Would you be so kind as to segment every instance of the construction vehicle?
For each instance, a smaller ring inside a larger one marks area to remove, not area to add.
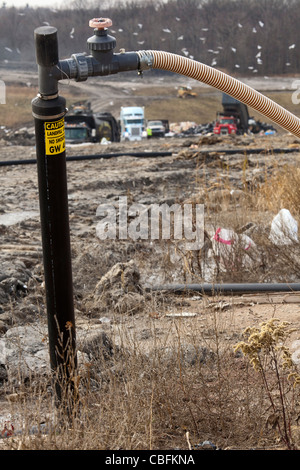
[[[197,93],[193,92],[191,88],[192,87],[186,86],[180,86],[177,92],[177,97],[184,99],[189,98],[193,98],[197,97]]]
[[[137,107],[133,106],[131,107],[121,107],[120,116],[120,121],[119,121],[121,136],[121,141],[138,141],[143,139],[147,137],[146,125],[145,120],[144,111],[144,107]]]
[[[213,129],[214,134],[222,135],[226,135],[237,134],[238,129],[237,128],[237,121],[235,117],[233,116],[227,116],[219,113]]]
[[[95,113],[91,110],[90,103],[84,104],[79,103],[73,106],[65,117],[65,134],[66,144],[70,143],[75,144],[87,142],[96,143],[104,140],[112,142],[116,142],[120,141],[120,133],[118,124],[116,120],[111,114],[106,112],[100,113]]]
[[[217,118],[213,130],[214,134],[241,134],[248,133],[249,127],[249,118],[248,109],[246,105],[228,95],[224,93],[222,95],[222,100],[223,112],[217,114]]]

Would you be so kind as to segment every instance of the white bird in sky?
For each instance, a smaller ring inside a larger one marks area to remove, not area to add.
[[[257,31],[255,27],[252,29],[253,34],[254,33],[257,33]]]
[[[202,31],[208,31],[210,29],[206,28],[202,28]]]
[[[212,67],[216,65],[217,65],[217,63],[216,59],[213,59],[212,63],[211,64]]]
[[[171,33],[170,29],[166,28],[162,30],[164,31],[162,32]]]
[[[176,17],[177,22],[178,21],[180,21],[182,20],[178,17]]]
[[[243,27],[243,25],[239,23],[238,22],[238,27],[241,28]]]
[[[293,44],[289,46],[289,49],[294,49],[296,45],[294,44]]]
[[[138,26],[141,30],[143,26],[142,24],[138,24]]]
[[[259,21],[259,23],[260,27],[264,27],[264,23],[261,21]]]
[[[74,34],[73,36],[75,29],[74,28],[74,26],[70,32],[70,37],[73,38],[74,38]]]
[[[231,46],[231,50],[235,53],[236,53],[236,48],[232,47]]]
[[[236,64],[235,65],[236,68],[240,68],[240,65]]]
[[[261,52],[258,52],[255,57],[257,58],[261,57]]]
[[[182,36],[180,36],[176,39],[179,40],[183,40],[184,38],[183,34]]]
[[[12,49],[8,47],[5,47],[5,48],[8,52],[12,52]]]

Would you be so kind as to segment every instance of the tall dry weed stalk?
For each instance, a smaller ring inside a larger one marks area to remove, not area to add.
[[[255,327],[247,328],[244,332],[245,341],[239,342],[235,347],[235,352],[240,350],[250,362],[254,369],[261,375],[263,382],[271,407],[271,412],[268,417],[268,423],[272,425],[273,429],[277,429],[281,441],[289,451],[297,448],[294,439],[292,431],[292,419],[294,412],[293,408],[295,395],[295,388],[299,387],[300,381],[300,376],[292,360],[290,350],[286,345],[286,341],[294,330],[290,326],[289,322],[281,322],[277,319],[273,318],[271,320],[261,323],[260,328]]]
[[[287,209],[295,216],[300,216],[300,169],[293,165],[286,165],[274,173],[271,177],[267,178],[260,188],[257,195],[258,197],[258,206],[262,209],[266,209],[276,213],[283,208]]]

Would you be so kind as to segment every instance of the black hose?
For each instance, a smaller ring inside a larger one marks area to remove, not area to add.
[[[275,292],[293,292],[300,291],[300,283],[230,283],[226,284],[179,284],[148,287],[147,290],[154,291],[166,291],[180,294],[190,292],[199,292],[207,295],[224,294],[260,293]]]
[[[74,161],[95,160],[103,158],[108,159],[123,156],[129,156],[141,158],[150,158],[157,157],[172,156],[174,152],[122,152],[120,153],[98,154],[94,155],[72,156],[66,157],[66,161]],[[222,154],[226,154],[231,155],[239,153],[244,154],[267,154],[290,153],[295,152],[299,149],[289,148],[279,148],[271,149],[255,148],[253,149],[245,148],[243,149],[216,149],[215,152]],[[36,164],[36,159],[25,159],[23,160],[16,160],[0,161],[0,166],[24,165],[29,164]],[[203,150],[198,153],[205,155],[211,151],[209,150]]]
[[[128,153],[121,152],[123,153],[100,154],[94,155],[72,156],[66,157],[66,161],[81,161],[85,160],[108,159],[123,156],[131,156],[141,158],[148,158],[170,156],[174,153],[170,152],[126,152]],[[25,159],[23,160],[16,160],[0,161],[0,166],[6,166],[21,165],[34,164],[38,163],[36,159]]]

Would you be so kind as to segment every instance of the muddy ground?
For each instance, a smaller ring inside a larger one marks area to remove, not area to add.
[[[100,240],[95,229],[100,220],[96,209],[106,202],[117,207],[121,196],[127,198],[128,206],[134,203],[148,205],[166,203],[170,206],[175,203],[196,202],[205,203],[204,213],[206,233],[210,238],[217,226],[245,230],[259,224],[268,231],[274,214],[266,212],[262,213],[255,207],[245,215],[243,198],[248,197],[246,187],[263,181],[266,174],[286,163],[298,163],[300,142],[291,135],[282,134],[275,136],[198,137],[147,140],[141,143],[113,143],[105,146],[100,144],[71,146],[67,149],[67,155],[104,155],[101,159],[67,162],[71,243],[72,247],[74,291],[77,325],[93,322],[99,325],[101,318],[110,319],[117,313],[124,321],[133,322],[144,332],[149,321],[155,318],[157,328],[163,332],[165,322],[175,321],[170,315],[191,312],[196,316],[185,318],[187,323],[198,321],[205,327],[205,315],[209,304],[214,305],[221,300],[221,296],[181,295],[165,293],[166,301],[161,302],[161,293],[145,290],[150,287],[178,283],[233,282],[298,282],[297,276],[287,268],[283,277],[269,269],[238,272],[238,278],[234,272],[217,272],[213,263],[210,241],[206,239],[205,250],[188,252],[183,244],[175,240]],[[36,164],[0,166],[0,185],[1,287],[0,324],[2,335],[14,325],[46,319]],[[283,294],[251,294],[225,297],[226,311],[234,312],[239,331],[245,326],[265,320],[275,313],[277,317],[291,321],[300,333],[300,319],[299,313],[300,297],[297,293]],[[132,298],[117,298],[112,285],[106,300],[98,299],[96,286],[105,274],[116,264],[134,262],[137,274]],[[35,148],[31,146],[19,147],[2,142],[0,148],[1,161],[35,159]],[[125,155],[131,152],[136,153],[142,151],[154,153],[149,156],[143,157]],[[121,155],[111,159],[106,156],[112,153]],[[300,339],[300,334],[296,333],[294,339]],[[161,157],[159,152],[169,152]],[[225,153],[230,149],[236,153]],[[279,155],[276,149],[283,149]]]
[[[148,352],[156,343],[158,338],[166,347],[181,330],[182,340],[187,339],[196,331],[205,334],[211,326],[212,311],[219,318],[223,336],[232,345],[238,342],[246,325],[254,326],[273,317],[290,322],[296,329],[289,341],[295,362],[300,362],[300,293],[263,293],[202,295],[202,293],[189,291],[181,294],[152,289],[166,285],[235,282],[300,282],[294,268],[262,264],[258,258],[250,268],[223,271],[216,262],[211,238],[217,227],[231,228],[240,233],[248,234],[254,241],[256,232],[268,234],[274,213],[249,202],[252,190],[262,184],[267,176],[287,163],[298,165],[300,141],[291,135],[283,133],[274,136],[237,136],[233,137],[199,136],[145,140],[137,143],[119,143],[72,146],[67,148],[67,157],[96,155],[103,158],[67,162],[69,205],[75,312],[78,339],[87,333],[100,330],[111,336],[116,343],[127,341],[127,346],[138,347],[141,352]],[[47,331],[47,320],[39,212],[39,201],[36,163],[0,165],[0,334],[2,339],[17,325],[37,325],[39,330]],[[97,210],[101,204],[109,204],[118,210],[120,197],[126,197],[128,205],[141,204],[146,208],[154,204],[204,203],[205,242],[203,250],[187,251],[185,241],[144,239],[102,240],[97,235],[97,225],[100,220]],[[36,158],[34,145],[18,146],[2,141],[0,145],[0,162],[32,160]],[[4,395],[0,400],[0,422],[11,417],[9,403]]]

